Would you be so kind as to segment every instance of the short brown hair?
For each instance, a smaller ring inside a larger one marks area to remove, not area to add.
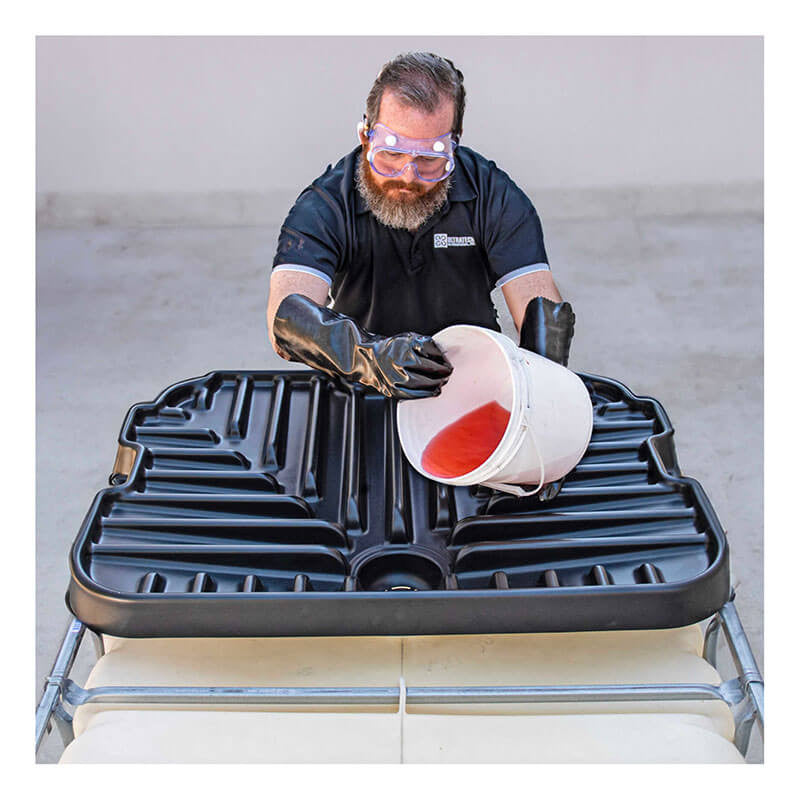
[[[367,125],[371,126],[377,120],[384,89],[390,89],[403,101],[413,107],[432,113],[437,109],[443,98],[453,99],[455,107],[452,133],[459,138],[462,132],[466,93],[463,84],[463,75],[450,60],[432,53],[416,52],[398,55],[382,67],[367,97],[366,106]]]

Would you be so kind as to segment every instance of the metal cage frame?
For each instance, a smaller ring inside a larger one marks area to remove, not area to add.
[[[734,744],[743,757],[747,753],[754,721],[758,721],[763,736],[764,682],[732,598],[710,619],[705,632],[703,658],[716,668],[719,632],[723,631],[738,676],[718,684],[655,684],[488,686],[407,687],[403,682],[396,686],[380,687],[221,687],[106,686],[84,689],[69,678],[86,630],[92,633],[98,659],[104,654],[103,637],[72,616],[45,685],[36,712],[36,753],[55,722],[65,748],[74,738],[73,723],[74,709],[84,704],[218,704],[236,706],[251,704],[332,705],[420,705],[427,704],[583,702],[636,701],[723,700],[732,711],[735,727]]]

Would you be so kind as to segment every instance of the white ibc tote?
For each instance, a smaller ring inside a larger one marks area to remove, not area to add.
[[[453,365],[453,372],[439,396],[399,402],[397,412],[398,432],[402,448],[411,465],[424,476],[438,482],[459,485],[481,484],[520,496],[534,494],[544,485],[563,477],[580,461],[589,443],[593,422],[592,404],[587,389],[579,377],[568,369],[539,355],[518,347],[506,335],[477,326],[454,324],[432,337]],[[429,442],[444,428],[470,412],[494,400],[511,414],[502,439],[487,459],[471,472],[451,478],[443,478],[422,469],[422,455]],[[537,487],[526,490],[522,485]]]

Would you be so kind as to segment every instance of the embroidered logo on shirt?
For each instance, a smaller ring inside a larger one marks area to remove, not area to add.
[[[449,236],[444,233],[434,233],[434,248],[462,247],[465,246],[475,246],[475,239],[471,236]]]

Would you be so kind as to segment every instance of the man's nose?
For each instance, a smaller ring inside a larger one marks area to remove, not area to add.
[[[413,161],[409,161],[404,168],[400,176],[404,183],[409,184],[416,182],[416,176],[415,171],[413,165]]]

